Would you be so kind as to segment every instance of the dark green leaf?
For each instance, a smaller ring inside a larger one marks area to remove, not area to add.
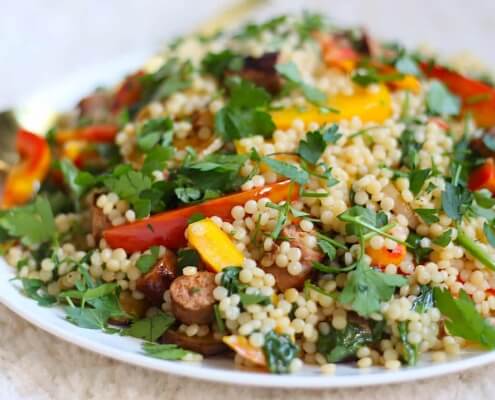
[[[38,305],[43,306],[49,306],[57,302],[57,297],[46,294],[46,289],[44,283],[38,279],[34,279],[22,278],[21,280],[23,288],[23,293],[28,297],[37,301]]]
[[[307,183],[309,179],[309,175],[306,171],[302,170],[291,164],[268,157],[262,157],[262,162],[269,166],[273,171],[280,175],[284,176],[297,183],[302,185]]]
[[[408,326],[406,321],[400,321],[398,325],[400,340],[401,340],[403,349],[402,356],[403,359],[408,365],[413,366],[417,363],[418,350],[418,346],[411,344],[408,340],[408,335],[409,331]]]
[[[430,225],[439,221],[440,220],[438,216],[438,210],[433,208],[424,208],[422,209],[416,209],[414,210],[421,218],[425,224]]]
[[[246,307],[250,305],[256,304],[267,305],[271,303],[271,298],[268,296],[263,295],[259,294],[250,294],[243,292],[244,293],[240,293],[240,301],[243,306]]]
[[[465,291],[461,290],[459,296],[456,300],[448,290],[443,290],[437,287],[434,290],[434,294],[436,305],[446,319],[445,325],[449,333],[454,336],[458,336],[473,342],[475,342],[486,348],[491,349],[495,348],[495,328],[488,320],[484,319],[476,309],[475,305]]]
[[[424,285],[420,285],[420,292],[414,300],[412,304],[412,310],[418,313],[424,313],[435,305],[434,301],[434,297],[433,288],[430,286]]]
[[[147,342],[142,344],[142,348],[145,353],[150,356],[156,358],[166,360],[182,360],[184,357],[192,352],[184,349],[174,344],[163,344],[151,343]]]
[[[171,140],[173,129],[173,121],[169,118],[160,118],[162,117],[148,120],[137,130],[137,144],[139,149],[144,152],[148,152],[158,144],[165,145],[165,146],[169,144]]]
[[[175,319],[172,315],[159,312],[153,316],[133,322],[131,326],[123,330],[122,335],[131,336],[153,342],[163,335],[168,328],[174,323]]]
[[[416,196],[418,195],[423,187],[425,182],[431,175],[431,169],[427,168],[428,169],[416,169],[411,172],[409,176],[410,186],[410,191]]]
[[[325,356],[325,357],[329,363],[337,363],[346,360],[355,356],[359,348],[369,344],[373,342],[373,337],[370,329],[349,322],[343,330],[339,330],[332,328],[328,334],[320,334],[317,344],[317,348],[318,352]]]
[[[136,263],[136,267],[144,274],[146,274],[156,263],[158,259],[159,255],[159,248],[158,246],[154,246],[150,248],[150,254],[144,254],[140,256]]]
[[[202,61],[202,66],[204,71],[214,76],[219,79],[224,77],[225,71],[238,71],[242,69],[244,62],[244,58],[228,49],[217,53],[208,53]]]
[[[439,236],[434,239],[433,238],[433,243],[438,245],[442,247],[445,247],[451,242],[452,238],[452,229],[448,229]]]
[[[291,84],[295,87],[299,88],[303,93],[303,94],[308,101],[316,105],[320,105],[321,106],[325,104],[327,99],[327,95],[320,90],[304,82],[297,66],[293,62],[289,62],[285,64],[277,64],[276,67],[277,72],[283,77]]]
[[[297,356],[299,352],[298,345],[294,344],[288,335],[280,335],[270,330],[265,336],[265,339],[263,347],[263,352],[265,356],[270,372],[279,374],[284,373],[288,373],[290,364]]]
[[[80,327],[87,329],[105,329],[107,324],[108,318],[110,317],[110,313],[106,309],[83,308],[69,307],[65,307],[66,317],[68,321]]]

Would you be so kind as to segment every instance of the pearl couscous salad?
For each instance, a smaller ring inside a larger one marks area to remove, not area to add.
[[[19,163],[11,168],[4,187],[0,215],[0,240],[3,257],[16,271],[21,290],[41,306],[62,306],[69,322],[80,327],[143,339],[142,353],[165,360],[197,361],[222,353],[240,368],[252,368],[278,374],[296,372],[306,364],[318,366],[323,374],[333,374],[339,363],[393,369],[415,364],[421,358],[444,362],[467,347],[495,348],[495,125],[495,86],[476,66],[464,69],[443,63],[424,52],[411,52],[398,44],[379,42],[362,29],[340,29],[319,15],[307,13],[299,17],[282,17],[209,36],[195,35],[174,40],[156,60],[126,77],[117,87],[98,89],[60,117],[49,133],[18,130]]]

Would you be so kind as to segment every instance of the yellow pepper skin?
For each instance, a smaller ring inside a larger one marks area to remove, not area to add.
[[[330,97],[327,104],[329,108],[337,110],[339,112],[326,112],[315,106],[309,106],[303,111],[293,108],[271,112],[272,118],[278,129],[289,129],[295,119],[299,119],[303,121],[307,124],[315,122],[321,125],[328,123],[338,122],[342,120],[349,120],[353,117],[359,117],[362,122],[371,122],[382,123],[390,117],[392,113],[392,99],[389,91],[385,85],[379,85],[377,91],[371,91],[370,89],[357,86],[354,87],[354,93],[349,96],[341,94]]]
[[[222,341],[239,355],[245,359],[258,366],[262,367],[266,367],[266,359],[263,352],[261,348],[257,348],[251,345],[246,337],[238,335],[234,335],[230,336],[224,336]]]
[[[243,254],[237,249],[232,241],[227,234],[223,231],[210,219],[208,218],[189,224],[187,231],[187,236],[190,246],[197,250],[203,260],[212,271],[217,272],[221,271],[223,268],[231,266],[242,266],[244,259]]]

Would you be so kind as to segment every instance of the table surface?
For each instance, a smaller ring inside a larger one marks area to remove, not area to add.
[[[438,379],[408,384],[349,390],[311,391],[255,389],[201,382],[145,370],[101,357],[59,340],[35,328],[0,305],[0,399],[146,399],[220,399],[224,398],[249,399],[380,399],[423,400],[492,399],[495,387],[490,366]],[[158,48],[163,39],[190,30],[206,17],[213,15],[231,1],[225,0],[190,0],[157,2],[153,0],[87,0],[83,2],[56,0],[43,1],[29,0],[20,1],[3,0],[0,16],[0,109],[17,104],[31,92],[48,85],[59,77],[142,49]],[[495,35],[495,2],[491,0],[403,0],[399,2],[391,0],[287,0],[270,2],[264,12],[310,9],[324,10],[336,20],[345,23],[363,23],[381,37],[401,40],[409,46],[426,43],[448,54],[468,50],[491,65],[495,65],[495,52],[484,49],[492,49]]]

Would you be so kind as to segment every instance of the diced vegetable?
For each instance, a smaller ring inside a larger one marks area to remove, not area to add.
[[[209,268],[216,272],[220,271],[225,267],[242,265],[244,258],[243,254],[236,248],[233,242],[226,233],[219,228],[211,219],[206,218],[189,225],[187,229],[187,236],[190,246],[197,250],[203,260]]]
[[[495,88],[484,83],[470,78],[441,66],[434,66],[424,63],[421,66],[423,71],[428,77],[437,79],[444,83],[448,88],[451,91],[462,99],[462,109],[464,114],[471,113],[478,125],[485,128],[495,126]]]
[[[266,359],[264,354],[261,348],[257,348],[251,345],[246,337],[235,335],[222,337],[223,338],[224,343],[232,349],[239,355],[254,364],[262,367],[266,367]]]
[[[237,205],[243,205],[250,199],[256,200],[266,197],[275,203],[288,199],[290,194],[292,200],[298,196],[298,187],[293,187],[290,191],[291,181],[287,180],[259,188],[222,197],[189,207],[178,209],[157,214],[147,219],[105,230],[103,235],[109,246],[113,248],[123,248],[128,252],[144,251],[154,245],[163,245],[172,249],[177,249],[186,245],[184,232],[188,224],[188,219],[195,214],[201,214],[206,217],[217,216],[227,221],[232,220],[231,209]]]
[[[344,40],[339,40],[331,35],[320,35],[319,39],[321,50],[323,60],[327,66],[341,69],[348,72],[352,71],[355,67],[360,57],[358,53]]]
[[[469,177],[468,186],[471,191],[475,191],[483,189],[488,189],[490,192],[495,193],[495,164],[493,159],[489,157],[484,164],[472,171]]]
[[[396,243],[395,247],[393,249],[389,249],[385,246],[381,248],[377,249],[370,246],[366,247],[366,252],[371,258],[371,264],[380,267],[384,267],[390,264],[398,265],[405,259],[406,253],[406,247],[400,243]]]
[[[139,71],[127,77],[118,89],[113,98],[112,111],[115,114],[125,108],[133,105],[138,102],[141,98],[143,90],[142,80],[145,75],[143,71]]]
[[[391,88],[395,89],[404,90],[408,90],[412,92],[417,93],[419,92],[421,88],[421,84],[419,80],[415,76],[411,75],[406,75],[401,79],[389,82],[388,84]]]
[[[75,140],[87,142],[106,143],[111,143],[113,142],[118,131],[118,126],[114,124],[97,124],[74,129],[57,132],[56,139],[59,144]]]
[[[20,163],[13,167],[8,174],[4,189],[1,208],[8,208],[28,202],[37,191],[41,183],[47,174],[51,163],[51,154],[49,146],[46,140],[26,130],[21,129],[17,132],[16,143],[17,151],[21,159]]]
[[[272,112],[272,118],[276,126],[280,129],[287,129],[291,127],[292,123],[295,119],[302,119],[305,123],[316,122],[321,125],[336,122],[343,120],[350,119],[355,116],[360,117],[363,122],[374,122],[381,123],[391,116],[392,110],[392,101],[390,93],[386,86],[380,84],[377,91],[372,91],[367,88],[355,86],[353,95],[339,94],[329,98],[327,103],[328,109],[320,108],[313,106],[308,106],[304,111],[294,108],[286,109]]]

